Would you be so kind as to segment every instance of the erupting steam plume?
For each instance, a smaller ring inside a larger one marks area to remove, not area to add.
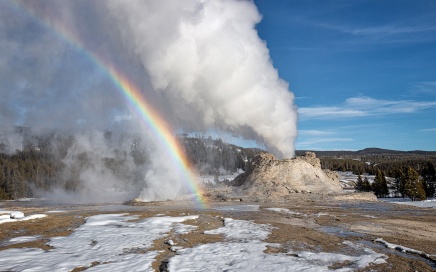
[[[264,42],[260,40],[254,27],[262,18],[251,1],[150,1],[132,0],[127,3],[115,0],[108,2],[108,8],[116,19],[125,47],[139,57],[149,76],[154,90],[165,94],[174,115],[179,117],[193,129],[215,128],[251,138],[263,143],[272,151],[281,157],[290,157],[294,155],[294,140],[296,136],[296,113],[293,103],[293,95],[289,92],[287,84],[279,78],[271,63],[268,50]]]
[[[18,125],[39,128],[52,128],[66,130],[75,135],[74,142],[62,160],[68,166],[81,154],[92,152],[86,158],[89,166],[80,175],[86,190],[115,186],[117,177],[103,172],[108,159],[116,161],[127,155],[109,145],[112,143],[95,130],[133,131],[152,146],[149,151],[159,153],[148,166],[138,170],[131,158],[124,168],[142,173],[143,181],[141,197],[147,200],[173,198],[183,188],[162,153],[162,148],[144,127],[140,118],[133,114],[110,77],[114,77],[113,68],[126,76],[170,126],[174,131],[195,132],[215,130],[254,140],[266,147],[278,157],[293,157],[297,116],[293,95],[272,64],[266,44],[260,39],[255,28],[262,18],[252,1],[228,0],[190,0],[186,1],[156,0],[61,1],[57,0],[19,1],[7,1],[0,3],[0,111],[0,143],[10,147],[2,149],[8,152],[21,147],[10,127]],[[99,175],[110,183],[97,181]],[[106,152],[95,152],[94,147]],[[137,188],[137,183],[126,189]],[[97,156],[105,156],[103,160]]]

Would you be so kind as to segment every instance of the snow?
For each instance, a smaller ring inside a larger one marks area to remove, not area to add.
[[[379,218],[377,216],[369,215],[361,215],[362,217],[371,218]]]
[[[177,255],[169,259],[168,268],[169,271],[245,271],[249,272],[256,271],[330,271],[329,266],[335,263],[349,261],[349,265],[341,269],[337,269],[334,271],[352,271],[366,267],[371,263],[381,264],[385,262],[386,255],[377,253],[370,249],[349,242],[345,244],[355,250],[359,250],[362,255],[352,256],[335,253],[319,252],[315,253],[306,251],[271,254],[264,253],[268,246],[273,247],[279,246],[276,244],[271,244],[262,241],[270,234],[272,227],[266,224],[258,224],[248,221],[225,218],[225,226],[215,230],[205,232],[205,234],[223,234],[228,242],[223,242],[208,244],[204,244],[193,248],[181,249],[177,250]]]
[[[398,204],[414,206],[424,208],[436,208],[436,199],[430,199],[422,201],[412,201],[408,198],[379,198],[379,200],[380,200],[391,203]]]
[[[37,248],[19,248],[0,251],[0,271],[70,271],[81,266],[88,271],[153,271],[151,265],[159,253],[150,249],[156,239],[162,238],[171,232],[191,232],[196,227],[183,224],[184,221],[198,218],[197,214],[178,217],[161,216],[138,220],[138,217],[123,213],[118,214],[102,214],[89,217],[83,225],[78,228],[69,236],[52,238],[48,244],[52,249],[47,251]],[[334,271],[351,271],[363,268],[372,263],[384,263],[387,256],[375,252],[368,248],[348,242],[344,242],[345,246],[350,248],[351,255],[339,253],[299,251],[289,251],[285,253],[264,253],[268,247],[277,247],[281,245],[264,242],[275,228],[268,224],[260,224],[250,221],[224,218],[224,226],[213,230],[205,231],[204,234],[218,234],[223,236],[224,241],[216,243],[203,244],[192,248],[185,248],[175,245],[174,241],[169,238],[166,242],[176,254],[169,259],[168,271],[254,271],[332,271],[328,267],[337,262],[346,262],[343,267]],[[14,238],[16,242],[36,239],[39,237],[23,237]]]
[[[383,244],[388,248],[394,249],[404,253],[410,253],[419,255],[425,257],[430,258],[430,256],[421,251],[416,250],[414,249],[399,245],[387,242],[381,238],[378,238],[374,240],[375,242]]]
[[[165,243],[171,246],[174,246],[175,244],[173,240],[169,240]]]
[[[6,244],[10,245],[11,244],[15,244],[28,242],[35,241],[41,238],[40,234],[35,236],[22,236],[11,238]]]
[[[227,240],[247,241],[248,240],[263,240],[267,238],[272,228],[270,225],[262,224],[257,224],[249,221],[241,220],[235,220],[231,218],[225,218],[224,221],[225,226],[217,229],[203,232],[206,234],[223,234]]]
[[[10,218],[13,219],[22,219],[26,216],[23,215],[25,214],[19,211],[15,211],[10,213]]]
[[[226,206],[216,207],[213,209],[217,210],[222,211],[258,211],[260,206],[261,205],[230,205]]]
[[[28,216],[24,216],[24,215],[22,212],[18,211],[7,212],[5,211],[1,211],[0,214],[0,224],[5,223],[16,222],[20,221],[24,221],[42,218],[46,217],[46,215],[44,214],[36,214]]]
[[[48,244],[55,248],[47,252],[37,248],[17,249],[8,249],[0,252],[0,270],[7,270],[20,271],[28,269],[35,271],[69,271],[80,266],[89,267],[93,262],[106,263],[87,269],[87,271],[153,271],[150,266],[159,252],[151,251],[145,254],[136,254],[136,252],[150,248],[155,240],[162,237],[184,221],[197,218],[199,216],[167,217],[154,217],[138,221],[136,216],[130,216],[126,214],[102,214],[87,218],[86,223],[78,228],[70,235],[66,237],[53,237]]]
[[[265,210],[268,210],[273,211],[279,213],[286,214],[297,215],[301,215],[303,214],[299,212],[295,212],[285,208],[265,208]]]
[[[354,189],[355,184],[357,183],[358,175],[354,174],[353,173],[348,171],[349,172],[335,171],[338,173],[340,182],[342,187],[345,189]],[[371,185],[373,182],[375,178],[375,175],[362,174],[361,176],[362,180],[366,177]]]
[[[228,181],[232,181],[240,174],[245,172],[241,169],[238,169],[237,171],[233,173],[225,174],[223,173],[217,176],[211,175],[203,175],[199,177],[203,184],[216,185],[217,185],[217,181],[220,182],[222,182],[226,180]]]

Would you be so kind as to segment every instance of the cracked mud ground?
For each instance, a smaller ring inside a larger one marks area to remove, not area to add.
[[[279,247],[267,247],[266,253],[288,252],[290,250],[299,251],[347,253],[343,241],[349,241],[363,245],[388,256],[385,264],[371,265],[360,271],[435,271],[436,265],[436,209],[422,208],[378,202],[340,201],[313,196],[300,197],[280,202],[258,202],[252,201],[211,203],[208,209],[198,209],[183,201],[174,201],[138,204],[134,206],[128,205],[112,205],[42,206],[34,206],[30,203],[3,202],[1,207],[5,210],[21,210],[27,215],[58,209],[65,211],[61,213],[48,213],[46,218],[12,223],[5,223],[0,226],[0,249],[27,247],[38,247],[46,250],[50,249],[46,244],[51,237],[68,235],[85,222],[87,216],[105,213],[128,213],[137,216],[141,219],[158,215],[176,216],[191,215],[200,215],[197,219],[190,220],[183,223],[198,226],[195,230],[185,234],[170,232],[165,237],[155,240],[153,246],[146,251],[156,250],[160,252],[153,264],[154,271],[167,271],[167,260],[175,254],[169,241],[180,247],[189,248],[202,244],[219,242],[225,239],[220,235],[204,234],[204,231],[223,227],[223,218],[249,220],[259,223],[272,225],[274,229],[265,242],[279,244]],[[374,241],[378,237],[388,242],[424,252],[430,257],[424,258],[418,255],[396,251]],[[5,242],[14,237],[38,235],[38,239],[34,241],[9,245]],[[292,212],[279,212],[268,208],[285,208]],[[247,211],[243,207],[256,207],[260,207],[255,211]],[[78,267],[72,271],[84,271],[87,267]],[[341,268],[342,264],[338,263],[331,267],[332,269]]]

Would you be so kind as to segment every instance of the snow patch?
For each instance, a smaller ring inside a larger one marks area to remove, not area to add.
[[[34,248],[9,249],[0,251],[0,271],[21,271],[25,270],[40,271],[70,271],[77,267],[89,267],[86,271],[154,271],[150,266],[159,252],[153,251],[142,254],[144,250],[150,248],[155,240],[164,236],[183,221],[198,218],[198,216],[170,217],[154,217],[136,221],[139,217],[126,214],[102,214],[87,218],[86,223],[78,228],[69,236],[52,238],[48,244],[54,248],[50,251]],[[91,268],[92,263],[99,263]]]
[[[405,253],[409,253],[419,255],[427,259],[431,258],[430,257],[430,255],[425,253],[422,251],[417,250],[407,247],[391,243],[390,243],[386,241],[381,238],[378,238],[373,241],[382,244],[383,244],[388,248],[394,249],[401,252]]]
[[[3,211],[1,216],[0,214],[0,224],[4,223],[8,223],[15,222],[24,221],[42,218],[46,217],[46,215],[44,214],[36,214],[28,216],[23,216],[25,215],[21,212],[17,211],[13,211],[8,214],[4,214],[4,212]]]
[[[63,210],[52,210],[50,211],[45,212],[47,213],[64,213],[67,211]]]
[[[299,215],[303,215],[303,214],[299,212],[295,212],[285,208],[265,208],[265,210],[268,210],[283,214]]]
[[[379,198],[379,200],[380,200],[391,203],[398,204],[414,206],[424,208],[436,208],[436,199],[431,199],[420,201],[411,201],[410,199],[406,198]]]
[[[19,211],[15,211],[10,213],[10,218],[13,219],[22,219],[26,216],[23,215],[25,214]]]
[[[233,205],[229,206],[223,206],[214,208],[215,210],[224,211],[258,211],[260,206],[261,205]]]
[[[35,241],[41,238],[41,235],[37,235],[33,236],[22,236],[16,237],[9,239],[9,241],[4,244],[7,245],[22,243]]]
[[[217,229],[203,232],[206,234],[223,234],[227,240],[247,241],[248,240],[263,240],[267,238],[270,233],[270,231],[273,227],[267,224],[257,224],[253,222],[249,221],[241,220],[235,220],[231,218],[224,218],[224,225],[226,226]]]
[[[205,232],[205,234],[223,234],[228,242],[223,242],[199,245],[193,248],[181,249],[177,249],[177,255],[169,259],[168,268],[169,271],[242,271],[240,272],[264,271],[353,271],[367,266],[372,263],[379,264],[385,262],[386,256],[375,252],[371,249],[356,245],[350,242],[346,244],[351,247],[355,251],[359,250],[361,254],[357,256],[351,256],[342,254],[321,252],[316,253],[307,251],[270,254],[264,252],[268,246],[278,246],[275,244],[271,244],[261,241],[267,238],[271,231],[272,226],[264,224],[258,224],[248,221],[226,218],[224,227],[214,230]],[[344,263],[344,267],[338,270],[330,269],[328,267],[336,263]],[[346,260],[350,263],[345,264]]]

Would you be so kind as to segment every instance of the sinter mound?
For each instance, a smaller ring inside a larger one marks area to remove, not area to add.
[[[276,196],[283,196],[292,193],[308,193],[339,194],[343,192],[337,174],[328,170],[322,170],[320,161],[313,152],[308,152],[303,156],[299,156],[291,159],[277,160],[272,154],[266,153],[259,153],[254,159],[249,169],[245,172],[236,177],[234,181],[236,185],[240,185],[243,190],[248,194],[253,195]]]

